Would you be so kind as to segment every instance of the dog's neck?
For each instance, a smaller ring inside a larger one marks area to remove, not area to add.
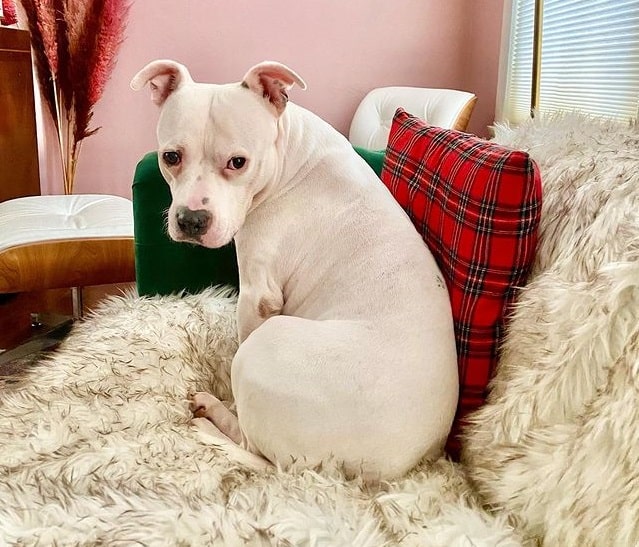
[[[327,137],[328,131],[335,131],[323,121],[326,131],[318,130],[317,124],[314,124],[314,131],[305,131],[309,117],[317,117],[309,111],[293,103],[289,103],[287,107],[278,120],[278,138],[275,145],[277,153],[276,171],[263,190],[256,195],[249,210],[249,214],[263,203],[278,197],[294,188],[324,157],[324,153],[312,154],[313,161],[308,161],[309,153],[304,151],[311,149],[318,151],[325,149],[330,141]]]

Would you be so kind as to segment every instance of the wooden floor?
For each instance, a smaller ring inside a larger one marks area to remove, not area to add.
[[[54,321],[61,316],[72,316],[72,298],[70,289],[57,289],[47,291],[12,294],[0,294],[0,350],[6,350],[14,348],[38,333],[38,329],[34,329],[31,325],[31,313],[41,313],[46,325],[49,320]],[[108,295],[117,295],[130,288],[134,287],[134,284],[122,284],[118,285],[104,285],[84,288],[82,292],[84,312],[94,308],[98,302]]]

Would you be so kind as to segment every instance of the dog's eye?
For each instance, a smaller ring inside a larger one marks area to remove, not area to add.
[[[181,154],[176,151],[168,151],[164,152],[162,156],[165,163],[170,166],[174,166],[180,163],[181,159]]]
[[[233,157],[228,161],[227,166],[227,168],[233,170],[238,170],[242,168],[246,163],[246,158],[239,156],[235,156],[237,157]]]

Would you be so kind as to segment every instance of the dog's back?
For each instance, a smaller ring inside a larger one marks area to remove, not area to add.
[[[309,389],[325,390],[327,408],[309,411],[304,425],[320,440],[323,431],[336,430],[329,422],[360,414],[356,421],[361,429],[342,435],[341,448],[362,458],[366,454],[372,469],[380,465],[386,475],[406,470],[425,453],[439,454],[452,423],[457,399],[457,370],[452,318],[447,288],[433,257],[409,219],[390,193],[340,133],[305,109],[288,104],[287,150],[309,150],[313,158],[300,161],[289,157],[288,168],[298,176],[289,177],[293,183],[275,199],[265,201],[248,216],[245,226],[236,238],[241,272],[255,270],[257,260],[269,279],[267,285],[282,287],[281,315],[309,320],[294,327],[288,319],[272,318],[259,328],[270,333],[264,338],[295,347],[294,353],[310,370],[323,372],[323,377],[302,375],[286,368],[289,414],[300,414],[300,400]],[[299,331],[296,339],[269,331],[281,329]],[[312,446],[290,446],[310,458]],[[330,438],[323,438],[320,447],[336,444]],[[288,382],[298,376],[297,389]],[[262,441],[270,444],[271,432]],[[392,446],[404,446],[399,454]],[[272,359],[282,359],[280,350]],[[317,419],[316,429],[308,426]],[[243,363],[244,350],[237,361]],[[366,430],[366,441],[359,435]],[[340,394],[332,393],[336,385]],[[287,406],[281,398],[277,404]]]

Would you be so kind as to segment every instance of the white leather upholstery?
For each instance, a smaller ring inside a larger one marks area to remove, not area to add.
[[[350,127],[349,138],[352,145],[374,150],[381,150],[386,148],[393,117],[397,108],[402,107],[409,113],[423,119],[429,124],[445,128],[454,128],[459,118],[470,102],[475,100],[475,95],[471,93],[457,90],[409,87],[395,87],[375,88],[366,95],[357,108]]]
[[[120,196],[82,194],[84,195],[53,195],[18,198],[0,203],[0,252],[12,247],[47,241],[124,237],[133,238],[133,214],[131,201]]]

